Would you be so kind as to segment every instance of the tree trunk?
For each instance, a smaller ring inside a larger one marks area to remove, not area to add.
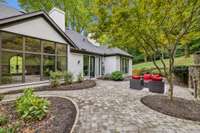
[[[144,62],[147,62],[147,56],[148,55],[144,54]]]
[[[173,82],[173,75],[174,74],[170,73],[167,79],[168,79],[169,87],[168,95],[169,95],[170,100],[173,100],[173,91],[174,87]]]
[[[189,45],[187,43],[185,46],[185,58],[191,57],[190,56]]]

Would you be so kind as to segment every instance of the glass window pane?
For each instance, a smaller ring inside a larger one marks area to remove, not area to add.
[[[55,54],[55,46],[56,46],[54,42],[44,41],[42,41],[43,47],[43,49],[44,53],[53,54]]]
[[[6,84],[17,83],[21,83],[22,81],[22,54],[18,53],[10,52],[2,52],[2,54],[1,61],[2,59],[1,66],[2,64],[1,68],[2,73],[1,84]]]
[[[31,82],[40,81],[40,67],[41,59],[41,55],[27,54],[26,53],[25,60],[25,81],[27,82]]]
[[[57,69],[58,71],[62,71],[62,72],[66,70],[66,65],[67,59],[66,61],[66,56],[58,56],[57,59]]]
[[[66,45],[62,44],[58,44],[56,45],[57,49],[57,54],[60,55],[66,56],[67,54],[67,49]]]
[[[84,76],[89,76],[89,56],[84,55],[84,63],[83,68],[84,66],[83,70],[84,68],[83,72],[84,70]]]
[[[7,33],[3,32],[1,32],[2,42],[2,48],[6,49],[17,50],[23,50],[23,41],[22,36],[21,36],[14,34]]]
[[[55,71],[55,56],[50,56],[44,55],[44,60],[43,69],[43,73],[44,79],[48,79],[50,75],[51,70],[52,71]]]
[[[26,41],[25,47],[26,51],[33,52],[41,52],[41,48],[40,41],[39,39],[29,38],[27,36]]]

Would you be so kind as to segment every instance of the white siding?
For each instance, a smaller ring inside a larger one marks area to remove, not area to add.
[[[105,74],[111,74],[112,72],[117,70],[117,57],[115,56],[108,56],[110,57],[105,57],[105,61],[104,59],[105,63],[104,61],[105,67]]]
[[[38,38],[47,40],[52,41],[63,43],[67,43],[57,31],[42,17],[38,17],[31,19],[10,25],[1,29],[1,30],[10,32],[24,35]]]
[[[120,56],[117,56],[116,59],[117,60],[116,63],[117,67],[116,65],[116,70],[119,71],[120,71]]]
[[[83,55],[81,54],[73,53],[72,54],[69,50],[68,48],[68,71],[72,73],[73,73],[75,79],[73,80],[77,80],[77,76],[81,73],[83,74]]]

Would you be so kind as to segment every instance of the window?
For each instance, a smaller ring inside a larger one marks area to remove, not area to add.
[[[3,32],[1,32],[2,40],[2,47],[3,49],[18,50],[23,50],[23,44],[22,46],[23,42],[22,36],[17,35]]]
[[[57,49],[57,55],[59,55],[66,56],[67,52],[67,48],[65,44],[61,44],[57,43],[56,45]]]
[[[56,46],[54,42],[46,41],[42,41],[43,47],[43,52],[49,54],[55,54],[55,46]]]
[[[29,82],[40,81],[40,74],[41,68],[40,70],[41,60],[41,55],[33,54],[26,54],[25,59],[25,82]]]
[[[22,81],[22,54],[14,52],[4,52],[3,50],[1,58],[1,73],[2,71],[1,76],[2,76],[1,79],[1,84],[6,84],[17,83],[21,83]]]
[[[50,71],[56,71],[54,70],[63,71],[67,70],[67,44],[63,44],[44,40],[28,37],[23,36],[15,34],[4,32],[0,32],[1,44],[2,44],[0,48],[0,56],[0,84],[20,83],[25,82],[30,82],[39,81],[45,79],[49,79],[50,73]],[[22,44],[25,43],[24,45]]]
[[[26,39],[26,43],[25,47],[26,51],[31,52],[41,52],[41,48],[40,41],[39,39],[35,39],[27,37]]]
[[[84,56],[84,64],[83,65],[84,69],[83,67],[84,75],[85,76],[89,76],[89,56],[85,55]]]
[[[120,60],[120,71],[124,73],[128,73],[129,71],[129,59],[125,57],[121,57]]]
[[[9,61],[10,61],[10,74],[18,74],[22,73],[22,56],[16,55],[18,56],[15,56],[11,57]]]
[[[58,56],[57,59],[57,69],[58,71],[62,71],[62,72],[66,70],[66,64],[67,66],[66,62],[67,62],[66,56]]]
[[[49,79],[50,73],[51,71],[55,71],[55,56],[52,56],[44,55],[43,71],[43,75],[45,79]]]

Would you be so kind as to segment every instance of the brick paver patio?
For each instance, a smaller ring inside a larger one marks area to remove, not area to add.
[[[78,105],[80,110],[80,114],[78,122],[75,129],[75,133],[126,133],[200,133],[200,122],[195,122],[187,120],[183,120],[165,115],[152,110],[147,107],[140,102],[141,97],[147,95],[152,94],[145,90],[140,91],[134,90],[129,89],[129,82],[127,81],[122,82],[104,81],[97,81],[97,86],[93,88],[84,90],[68,91],[58,91],[42,92],[38,92],[38,94],[49,95],[67,96],[72,98]],[[181,97],[191,99],[193,98],[185,89],[180,87],[175,87],[175,94]],[[6,96],[6,99],[11,99],[17,96],[15,95]]]

